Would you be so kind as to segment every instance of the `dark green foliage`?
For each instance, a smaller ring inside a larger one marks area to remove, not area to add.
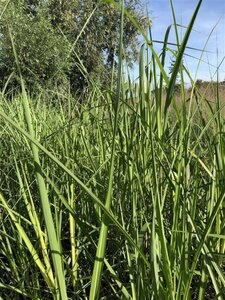
[[[62,80],[62,75],[69,70],[71,64],[69,57],[69,43],[63,36],[58,34],[51,25],[51,21],[43,15],[42,10],[36,15],[24,10],[24,7],[12,2],[8,7],[1,21],[0,26],[1,33],[0,40],[1,49],[0,52],[0,66],[1,84],[3,85],[10,75],[13,74],[13,86],[16,86],[16,82],[18,81],[18,71],[16,66],[14,54],[12,48],[12,43],[14,44],[21,72],[27,84],[28,88],[37,88],[39,85],[43,87],[51,81]]]
[[[107,85],[111,84],[113,65],[116,66],[118,51],[117,43],[118,39],[120,11],[112,5],[98,2],[100,1],[75,0],[71,1],[67,0],[63,1],[56,0],[40,1],[20,0],[19,6],[17,1],[11,1],[7,7],[0,22],[0,79],[2,88],[12,72],[14,74],[12,82],[15,87],[18,74],[16,66],[14,54],[12,50],[12,41],[10,37],[9,31],[11,31],[22,74],[29,90],[34,91],[38,86],[43,87],[54,88],[59,85],[64,86],[67,81],[70,85],[73,91],[83,91],[90,81],[94,81],[97,84],[102,84]],[[130,65],[135,61],[137,53],[138,37],[138,31],[126,17],[124,27],[124,45],[126,60]],[[140,25],[143,26],[147,24],[147,19],[143,17],[143,12],[140,4],[141,0],[129,1],[126,1],[126,7],[130,14],[135,17]],[[2,9],[4,4],[0,4]]]

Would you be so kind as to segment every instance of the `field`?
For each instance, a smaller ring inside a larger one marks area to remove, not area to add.
[[[92,83],[88,96],[81,101],[67,93],[54,95],[54,99],[44,91],[35,97],[29,96],[21,76],[21,92],[9,100],[3,92],[0,97],[0,260],[0,299],[52,299],[56,300],[77,299],[107,299],[158,300],[225,299],[225,266],[224,262],[225,244],[224,204],[225,198],[224,87],[224,83],[214,82],[191,82],[191,86],[187,91],[183,81],[183,74],[188,71],[182,66],[182,58],[200,3],[176,52],[176,59],[171,76],[167,75],[164,68],[167,43],[165,39],[162,55],[158,56],[154,51],[154,45],[148,44],[148,38],[141,32],[146,40],[139,53],[139,82],[134,86],[129,78],[122,75],[122,24],[120,35],[120,51],[117,89],[105,90]],[[178,73],[180,78],[179,91],[175,91]]]

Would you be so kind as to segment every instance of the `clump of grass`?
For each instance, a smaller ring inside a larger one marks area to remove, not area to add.
[[[199,1],[183,40],[178,42],[176,61],[170,78],[165,71],[166,52],[170,50],[168,44],[169,29],[166,35],[161,55],[157,55],[147,36],[140,30],[146,40],[140,52],[139,87],[132,85],[130,78],[118,77],[117,91],[104,91],[95,86],[87,101],[81,104],[68,94],[55,105],[48,104],[47,99],[30,99],[25,91],[10,103],[1,95],[0,114],[1,137],[0,152],[1,167],[0,196],[0,268],[2,276],[0,280],[1,296],[13,299],[118,299],[211,299],[215,297],[223,299],[225,279],[223,259],[225,248],[224,229],[224,128],[220,95],[215,88],[215,105],[210,106],[194,81],[190,93],[190,101],[187,105],[183,76],[187,71],[181,61],[196,17],[201,5]],[[180,94],[174,92],[177,74],[181,77]],[[121,51],[119,74],[122,74],[122,55]],[[122,24],[119,44],[122,52]],[[177,30],[175,17],[173,13],[175,30]],[[156,77],[160,70],[160,78]]]

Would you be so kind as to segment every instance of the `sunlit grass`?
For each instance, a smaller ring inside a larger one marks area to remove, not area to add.
[[[100,89],[92,83],[92,90],[87,101],[80,102],[69,95],[58,96],[57,104],[41,96],[31,99],[25,90],[21,79],[23,93],[10,102],[2,94],[0,105],[0,159],[1,163],[0,200],[0,273],[0,294],[3,299],[80,299],[186,299],[223,299],[225,282],[224,269],[225,236],[224,215],[224,183],[225,169],[223,103],[220,97],[218,82],[211,96],[212,102],[208,102],[206,93],[193,81],[187,97],[183,79],[186,69],[182,64],[182,57],[201,3],[199,2],[183,41],[178,41],[177,57],[170,77],[164,68],[168,46],[166,36],[161,56],[157,54],[144,33],[145,43],[140,50],[138,86],[134,86],[129,78],[119,77],[116,91]],[[178,73],[181,80],[179,93],[174,91]],[[122,51],[122,29],[121,24],[120,45]],[[122,69],[122,52],[119,63]]]

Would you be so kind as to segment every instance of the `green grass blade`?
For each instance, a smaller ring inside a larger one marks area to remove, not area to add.
[[[118,121],[120,102],[121,91],[122,77],[122,65],[123,43],[123,30],[124,4],[123,0],[122,1],[122,5],[120,25],[119,53],[118,77],[117,90],[116,97],[117,97],[115,105],[115,114],[113,134],[112,147],[110,166],[108,187],[106,199],[105,204],[106,209],[109,211],[111,207],[111,204],[113,192],[114,165],[115,161],[115,152],[117,129],[118,125]],[[93,272],[92,276],[90,293],[89,300],[95,300],[99,299],[100,286],[101,282],[103,266],[106,246],[107,240],[108,226],[109,220],[107,215],[103,215],[103,219],[100,232],[96,254]]]
[[[41,164],[39,156],[39,150],[37,146],[33,143],[31,143],[31,147],[33,156],[33,160],[40,197],[41,204],[48,236],[50,244],[51,253],[53,261],[54,268],[57,281],[57,285],[59,286],[59,290],[60,291],[56,290],[57,294],[59,292],[62,300],[67,300],[67,292],[65,279],[63,267],[63,260],[61,250],[60,243],[57,237],[49,200],[47,190],[44,179],[42,175],[41,168]],[[22,100],[24,111],[25,118],[29,133],[30,133],[31,137],[35,138],[35,132],[33,126],[30,106],[21,72],[11,31],[9,28],[10,36],[13,50],[18,70],[20,75],[22,92]]]
[[[172,99],[177,76],[184,53],[185,49],[193,27],[195,21],[201,5],[202,1],[203,0],[199,0],[199,1],[193,14],[190,22],[185,33],[185,35],[181,44],[179,48],[174,66],[169,83],[167,93],[166,101],[164,110],[164,114],[167,119],[168,110],[170,106]]]

